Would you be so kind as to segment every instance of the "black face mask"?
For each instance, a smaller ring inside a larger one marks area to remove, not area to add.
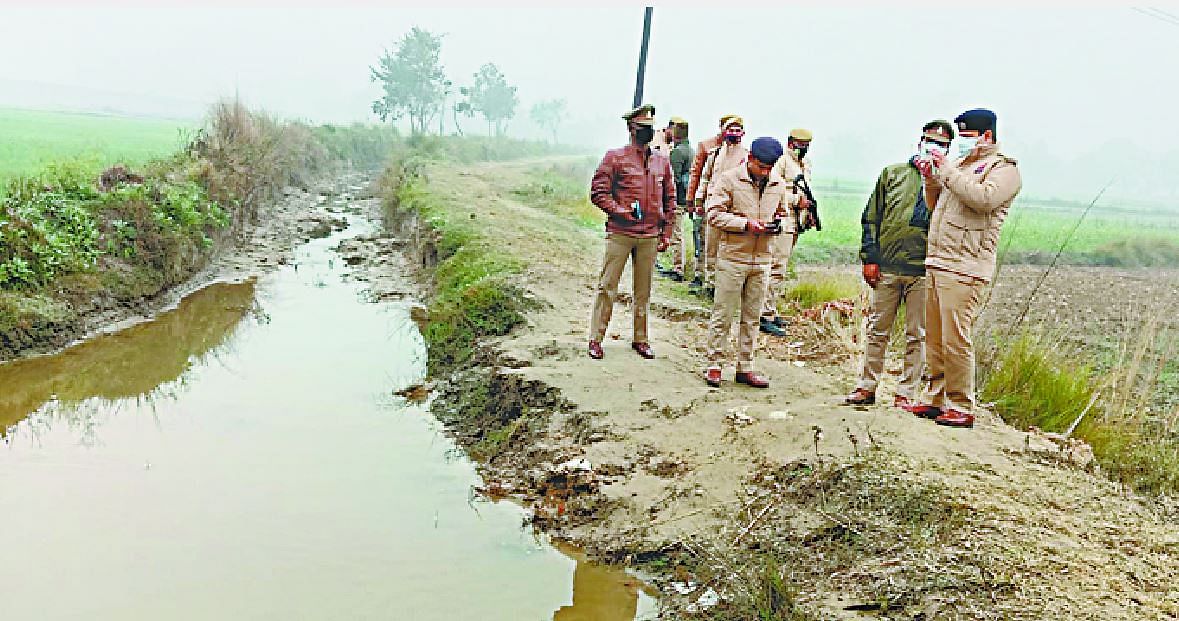
[[[796,153],[799,160],[805,157],[807,153],[809,145],[807,146],[799,146],[793,147]]]
[[[635,131],[635,137],[638,144],[645,145],[649,144],[653,140],[654,134],[654,128],[650,126],[638,126]]]

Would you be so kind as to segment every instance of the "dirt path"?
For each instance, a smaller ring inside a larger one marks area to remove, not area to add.
[[[796,594],[800,604],[819,618],[862,618],[847,606],[879,614],[888,609],[863,603],[906,580],[915,584],[896,599],[907,618],[994,618],[1153,619],[1179,616],[1179,528],[1154,505],[1130,498],[1106,480],[1062,463],[1051,446],[984,413],[974,431],[946,429],[885,405],[851,409],[837,404],[851,385],[847,364],[857,356],[850,336],[816,322],[797,322],[790,337],[759,350],[757,366],[771,378],[772,388],[762,391],[734,384],[729,368],[723,388],[711,389],[701,381],[705,309],[663,281],[654,295],[650,338],[658,358],[645,361],[629,350],[630,308],[621,302],[616,309],[601,362],[585,356],[585,332],[603,245],[601,231],[582,228],[551,210],[526,205],[511,198],[538,168],[568,164],[553,160],[429,169],[430,190],[446,197],[455,210],[495,232],[508,250],[525,261],[524,284],[546,307],[529,315],[527,325],[497,342],[504,373],[551,388],[574,407],[566,411],[525,415],[543,417],[542,430],[483,466],[489,485],[535,499],[537,522],[557,535],[619,560],[689,546],[689,542],[742,537],[767,542],[818,532],[804,502],[754,504],[773,487],[765,474],[795,467],[849,463],[871,451],[882,455],[888,485],[936,486],[940,506],[962,517],[961,530],[926,524],[941,534],[915,551],[903,544],[879,550],[867,545]],[[592,490],[576,509],[537,498],[546,478],[563,463],[589,468]],[[879,396],[890,403],[898,360]],[[823,339],[827,357],[811,355],[816,339]],[[962,566],[984,576],[953,578]],[[765,506],[764,517],[751,517],[750,506]],[[973,585],[973,592],[955,593],[955,584]],[[694,593],[676,598],[691,603],[700,593]],[[737,597],[716,582],[723,597]],[[901,506],[898,520],[911,519]]]

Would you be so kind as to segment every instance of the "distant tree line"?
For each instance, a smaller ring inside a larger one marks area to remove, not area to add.
[[[443,123],[447,110],[451,113],[456,131],[462,133],[460,117],[473,118],[478,114],[487,122],[488,135],[502,136],[506,134],[508,124],[515,116],[519,102],[516,89],[494,63],[486,63],[473,75],[469,84],[457,87],[457,97],[454,83],[447,78],[440,59],[443,36],[414,26],[390,49],[385,50],[376,64],[370,67],[371,80],[381,85],[383,95],[372,103],[372,111],[383,121],[395,121],[408,117],[412,134],[427,134],[437,121],[438,134],[444,133]],[[530,118],[557,141],[559,128],[568,115],[565,99],[538,102],[531,108]]]

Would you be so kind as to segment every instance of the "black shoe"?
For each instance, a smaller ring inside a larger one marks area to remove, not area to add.
[[[684,276],[678,272],[672,271],[668,276],[672,281],[676,282],[680,282],[684,281]]]
[[[703,283],[701,277],[697,276],[693,278],[690,284],[692,287],[699,288],[703,287]]]
[[[782,329],[785,329],[786,325],[782,317],[779,315],[774,318],[773,323],[776,326]]]
[[[702,289],[702,295],[710,300],[714,300],[715,296],[715,286],[707,286]]]
[[[771,320],[764,318],[760,318],[760,330],[765,333],[782,338],[788,334],[782,328],[778,326]]]

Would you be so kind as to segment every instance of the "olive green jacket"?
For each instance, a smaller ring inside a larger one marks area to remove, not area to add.
[[[905,275],[924,275],[928,232],[930,224],[930,213],[925,200],[921,174],[910,161],[891,165],[883,169],[863,212],[861,220],[863,230],[860,257],[863,264],[877,264],[883,272]]]
[[[693,151],[688,141],[685,139],[676,143],[670,154],[670,158],[674,182],[675,182],[677,204],[681,206],[685,205],[687,201],[687,190],[693,159]]]

